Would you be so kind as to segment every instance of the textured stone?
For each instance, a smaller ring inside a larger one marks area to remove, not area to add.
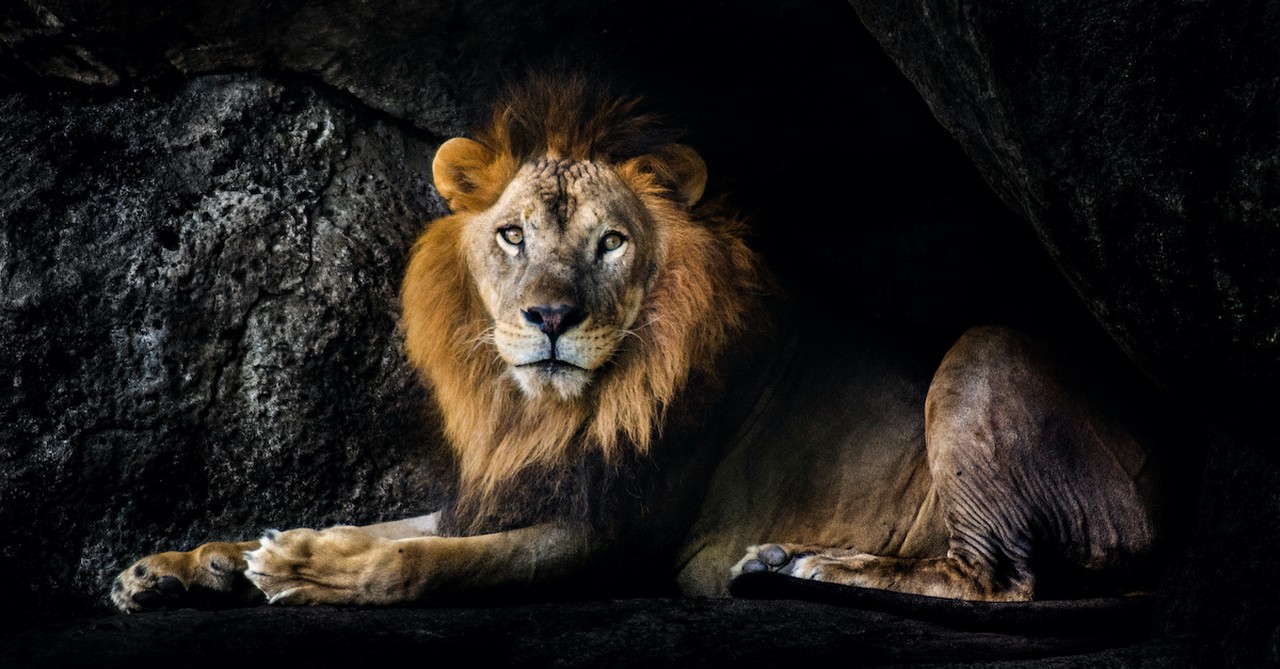
[[[1142,368],[1213,420],[1274,445],[1267,420],[1280,400],[1280,111],[1280,12],[1274,3],[1131,0],[1120,2],[1023,2],[995,0],[901,4],[853,0],[860,16],[1006,203],[1027,218],[1099,320]]]
[[[1250,667],[1276,663],[1280,600],[1275,581],[1280,569],[1280,522],[1276,510],[1280,455],[1270,421],[1280,400],[1280,172],[1280,10],[1267,2],[959,2],[882,3],[853,0],[859,15],[1005,202],[1029,221],[1104,328],[1149,374],[1188,407],[1181,417],[1192,441],[1206,444],[1204,475],[1193,494],[1199,508],[1186,515],[1181,551],[1161,592],[1167,634],[1211,633],[1226,635],[1214,665]],[[1197,419],[1207,420],[1214,428],[1198,437]]]
[[[251,659],[330,667],[438,658],[508,667],[763,667],[805,662],[873,667],[932,667],[951,666],[1044,669],[1067,667],[1202,667],[1205,658],[1186,640],[1154,642],[1107,636],[977,634],[885,614],[799,601],[651,598],[647,599],[513,605],[494,608],[403,609],[265,608],[216,612],[179,611],[76,621],[0,639],[0,663],[7,667],[125,668],[168,665],[222,666]]]
[[[440,205],[424,178],[432,146],[384,123],[363,121],[315,92],[246,76],[220,76],[169,91],[128,93],[96,101],[59,93],[30,93],[0,99],[0,315],[0,376],[9,390],[0,406],[0,472],[2,587],[19,606],[100,603],[110,573],[133,555],[210,539],[252,537],[267,526],[372,521],[371,514],[419,512],[440,498],[443,464],[433,461],[424,393],[399,353],[397,280],[409,243]]]

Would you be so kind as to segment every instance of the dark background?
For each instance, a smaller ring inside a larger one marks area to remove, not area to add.
[[[489,649],[499,658],[574,665],[645,658],[638,648],[571,636],[576,625],[603,624],[601,635],[634,633],[671,657],[749,660],[860,657],[867,664],[1015,661],[1046,667],[1060,654],[1092,666],[1146,664],[1256,666],[1280,661],[1277,549],[1280,478],[1273,430],[1280,361],[1280,89],[1280,9],[1267,2],[772,2],[255,2],[61,1],[9,3],[0,12],[0,591],[20,619],[7,645],[20,657],[80,647],[87,659],[165,639],[189,651],[199,629],[235,630],[225,644],[252,644],[253,629],[292,639],[377,633],[417,650],[440,642],[404,630],[453,629],[456,644],[513,619],[561,620]],[[946,338],[975,323],[1000,322],[1038,330],[1121,376],[1136,367],[1156,388],[1147,395],[1173,408],[1176,458],[1191,475],[1182,542],[1155,598],[1151,638],[1106,651],[1084,642],[1044,643],[913,628],[914,622],[803,603],[627,603],[616,608],[416,611],[402,619],[267,612],[116,617],[105,608],[110,576],[142,554],[289,526],[368,522],[430,511],[448,494],[449,469],[425,395],[400,355],[396,291],[409,243],[444,208],[429,184],[430,158],[441,140],[467,132],[498,87],[532,65],[588,63],[673,113],[709,164],[713,186],[752,219],[753,240],[810,318],[902,324]],[[736,654],[708,642],[719,633]]]

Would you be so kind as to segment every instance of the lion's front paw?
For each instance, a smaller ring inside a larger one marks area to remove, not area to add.
[[[192,551],[160,553],[143,558],[119,574],[112,584],[111,599],[119,611],[130,612],[170,608],[220,608],[251,605],[261,600],[261,594],[244,576],[245,563],[242,556],[245,549],[257,545],[217,542],[203,545]]]
[[[396,548],[395,541],[375,536],[359,528],[343,526],[324,530],[298,529],[281,532],[270,530],[262,539],[260,548],[246,554],[248,567],[246,575],[266,596],[269,603],[295,605],[331,604],[337,605],[385,604],[406,601],[411,598],[412,573],[406,577],[402,549]]]

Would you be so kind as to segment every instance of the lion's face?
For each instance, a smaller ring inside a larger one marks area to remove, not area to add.
[[[534,81],[494,107],[492,119],[471,138],[451,138],[438,148],[431,167],[434,185],[452,212],[431,222],[413,246],[401,290],[405,352],[430,387],[458,464],[457,522],[477,532],[526,523],[553,510],[587,510],[587,499],[649,452],[684,393],[700,403],[716,381],[722,356],[743,335],[759,308],[761,268],[745,242],[746,226],[702,199],[707,181],[706,164],[693,148],[669,141],[674,135],[656,124],[659,118],[638,112],[635,99],[603,97],[579,79]],[[602,458],[604,480],[576,474],[585,456]]]
[[[581,395],[617,352],[640,313],[657,264],[660,241],[650,217],[639,200],[610,166],[591,162],[545,158],[522,166],[493,206],[474,215],[466,224],[463,243],[471,276],[491,320],[492,345],[523,392],[530,397],[553,391],[566,400]]]

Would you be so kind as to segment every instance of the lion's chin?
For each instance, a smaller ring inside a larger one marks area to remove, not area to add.
[[[546,393],[554,393],[564,400],[572,400],[583,394],[591,379],[591,372],[583,368],[557,360],[547,360],[513,367],[511,371],[522,391],[528,398],[537,398]]]

